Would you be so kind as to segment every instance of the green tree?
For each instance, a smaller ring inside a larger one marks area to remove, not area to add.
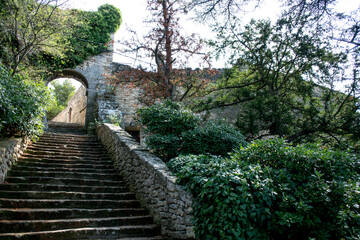
[[[32,64],[49,72],[60,71],[65,68],[73,68],[82,63],[91,56],[94,56],[102,53],[107,50],[112,43],[110,34],[116,32],[121,24],[121,13],[119,9],[109,4],[106,4],[99,7],[98,11],[85,11],[77,9],[73,9],[69,10],[71,15],[76,19],[76,24],[72,27],[70,32],[64,36],[64,41],[68,42],[68,47],[63,55],[57,55],[47,52],[43,52],[32,59]]]
[[[67,104],[70,99],[75,93],[76,88],[71,82],[68,78],[61,83],[59,80],[55,80],[50,83],[53,87],[53,93],[59,104],[63,106],[67,106]]]
[[[219,41],[210,43],[221,53],[227,51],[232,52],[233,68],[226,71],[223,79],[219,80],[213,101],[207,108],[212,108],[233,105],[238,105],[240,110],[238,117],[237,126],[251,139],[272,135],[279,135],[294,141],[321,139],[325,142],[334,141],[341,145],[343,140],[341,136],[350,136],[356,138],[360,137],[359,102],[355,94],[355,85],[348,89],[348,93],[340,93],[334,89],[335,82],[346,78],[343,74],[345,67],[346,55],[332,52],[333,46],[327,41],[322,38],[323,29],[311,31],[306,25],[306,21],[301,24],[294,24],[290,19],[280,19],[274,26],[268,21],[252,21],[242,29],[237,25],[222,26],[218,27],[218,37]]]
[[[49,0],[10,0],[1,2],[2,7],[0,13],[0,18],[1,22],[0,29],[1,33],[0,38],[0,57],[5,65],[13,71],[13,75],[27,68],[31,68],[30,57],[43,52],[57,56],[63,56],[64,51],[69,47],[69,42],[63,36],[69,35],[74,24],[74,19],[67,10],[61,10],[60,7],[67,1]],[[28,73],[31,69],[26,69]]]
[[[47,116],[48,120],[52,119],[65,109],[68,103],[68,102],[75,93],[76,88],[72,85],[71,80],[67,79],[61,83],[60,81],[56,80],[53,81],[49,84],[51,85],[50,89],[52,97],[51,101],[50,102],[50,106],[47,112]]]

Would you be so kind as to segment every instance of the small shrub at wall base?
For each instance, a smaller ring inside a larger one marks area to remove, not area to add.
[[[195,199],[193,209],[197,238],[202,239],[338,239],[360,239],[360,172],[359,157],[353,154],[323,148],[315,144],[292,146],[281,139],[255,141],[245,148],[236,151],[228,158],[222,158],[209,155],[194,155],[180,156],[170,161],[167,165],[178,175],[178,182],[186,187],[193,195]]]
[[[235,129],[224,122],[216,121],[207,122],[202,124],[201,119],[192,112],[179,103],[168,101],[163,102],[165,103],[155,104],[150,107],[146,107],[139,110],[140,123],[145,127],[146,138],[145,143],[153,152],[165,161],[167,161],[181,154],[209,154],[226,156],[231,151],[241,146],[245,146],[244,136]]]

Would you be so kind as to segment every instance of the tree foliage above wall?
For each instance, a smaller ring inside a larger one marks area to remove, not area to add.
[[[73,30],[66,38],[69,43],[69,48],[65,51],[63,56],[58,56],[44,52],[41,55],[34,58],[34,63],[41,66],[45,66],[47,70],[57,71],[66,68],[72,68],[80,64],[89,57],[97,55],[107,50],[112,43],[110,34],[116,32],[120,26],[121,22],[121,14],[119,9],[109,4],[106,4],[99,7],[98,11],[94,12],[75,9],[70,10],[72,15],[77,18],[77,23],[74,25]]]
[[[121,23],[121,15],[120,10],[113,6],[108,4],[103,5],[95,12],[72,9],[63,9],[63,4],[67,1],[45,0],[40,1],[32,0],[28,1],[20,0],[1,1],[1,2],[0,18],[1,22],[0,29],[0,58],[3,64],[15,73],[23,73],[25,71],[33,76],[40,76],[45,77],[47,73],[67,68],[72,68],[81,63],[89,57],[100,54],[107,49],[111,39],[110,34],[115,32],[119,27]]]

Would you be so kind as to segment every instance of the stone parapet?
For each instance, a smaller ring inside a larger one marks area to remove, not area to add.
[[[195,239],[193,220],[191,213],[192,200],[192,196],[175,183],[176,177],[172,175],[164,162],[133,140],[129,134],[119,127],[109,124],[98,124],[96,130],[98,137],[109,153],[114,161],[115,166],[130,186],[132,191],[134,191],[141,202],[150,212],[157,224],[161,225],[162,230],[162,234],[175,239]]]
[[[11,167],[17,160],[18,156],[22,153],[29,143],[30,141],[29,139],[24,137],[25,138],[12,138],[0,140],[0,184],[4,182],[6,176]]]

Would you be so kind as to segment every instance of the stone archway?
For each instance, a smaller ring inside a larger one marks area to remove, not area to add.
[[[89,85],[88,81],[85,76],[84,76],[80,73],[74,70],[65,70],[57,74],[52,75],[51,77],[47,79],[47,84],[48,84],[52,81],[59,78],[68,78],[76,80],[81,83],[86,90],[86,104],[85,109],[86,107],[85,124],[85,128],[87,128],[89,123],[92,119],[92,117],[91,113],[94,112],[92,106],[94,106],[94,97],[93,99],[89,99],[88,94]],[[67,116],[67,122],[72,122],[71,119],[71,111],[69,116]],[[70,112],[72,109],[70,106]],[[89,114],[90,111],[90,116]]]

